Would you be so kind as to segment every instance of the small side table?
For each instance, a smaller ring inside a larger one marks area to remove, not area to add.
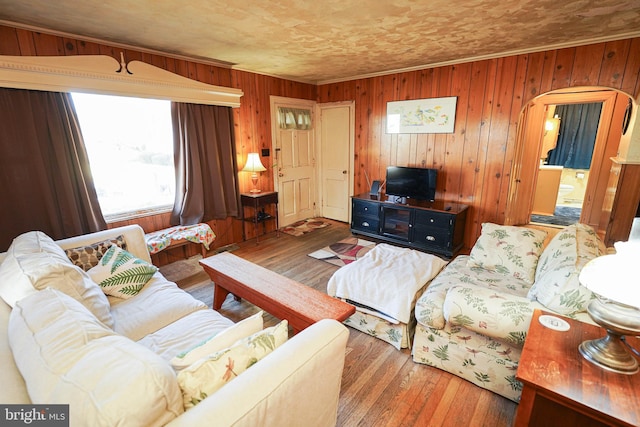
[[[278,217],[277,213],[278,207],[278,192],[262,192],[258,193],[241,193],[241,203],[243,210],[243,240],[246,240],[245,223],[250,222],[254,223],[254,228],[256,239],[256,245],[259,241],[258,230],[258,223],[263,223],[263,230],[266,234],[266,221],[269,220],[275,219],[276,223],[276,237],[278,234]],[[263,208],[269,205],[275,205],[275,216],[265,213]],[[253,210],[253,217],[246,218],[244,215],[244,206],[251,207]]]
[[[611,372],[600,368],[583,358],[577,348],[582,341],[601,337],[605,335],[605,331],[597,326],[562,317],[570,326],[569,331],[559,331],[547,328],[539,322],[539,317],[544,314],[557,315],[536,310],[532,319],[520,360],[516,376],[524,385],[523,391],[516,415],[514,426],[518,427],[523,426],[640,426],[640,374],[628,375]],[[640,341],[637,337],[627,337],[627,342],[638,350]]]

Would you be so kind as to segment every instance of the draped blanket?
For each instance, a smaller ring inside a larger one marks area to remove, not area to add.
[[[327,286],[327,291],[329,295],[355,302],[357,307],[364,306],[382,313],[387,317],[401,323],[409,323],[412,304],[417,292],[437,275],[447,262],[436,256],[406,248],[401,248],[382,243],[377,245],[361,258],[337,270],[330,279]]]
[[[199,224],[183,226],[176,226],[146,234],[145,238],[148,248],[150,254],[154,254],[170,246],[173,241],[186,240],[190,242],[201,244],[209,251],[210,245],[214,241],[216,236],[210,226],[204,222]]]

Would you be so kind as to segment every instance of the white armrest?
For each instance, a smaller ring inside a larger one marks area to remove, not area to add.
[[[337,321],[325,319],[300,332],[280,347],[212,395],[168,424],[169,427],[205,425],[278,427],[285,426],[336,426],[337,410],[347,340],[349,333],[346,327]]]

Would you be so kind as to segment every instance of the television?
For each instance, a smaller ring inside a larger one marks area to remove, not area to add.
[[[386,173],[386,179],[385,183],[386,189],[386,195],[391,196],[420,200],[431,201],[435,200],[437,174],[437,169],[388,166]]]

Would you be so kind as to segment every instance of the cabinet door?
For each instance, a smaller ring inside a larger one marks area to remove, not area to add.
[[[395,239],[405,241],[409,241],[412,221],[412,209],[408,208],[389,206],[382,206],[382,222],[381,226],[383,235]]]
[[[430,249],[439,252],[447,252],[451,251],[451,244],[452,240],[450,230],[447,228],[440,228],[428,226],[421,224],[415,224],[414,229],[412,243],[417,246],[427,249]]]
[[[375,202],[371,202],[359,200],[354,199],[352,205],[352,215],[355,216],[373,217],[378,218],[379,214],[379,204]]]
[[[450,214],[433,211],[423,210],[417,210],[415,216],[415,225],[419,225],[424,226],[441,228],[442,229],[450,230],[452,222],[452,215]]]

